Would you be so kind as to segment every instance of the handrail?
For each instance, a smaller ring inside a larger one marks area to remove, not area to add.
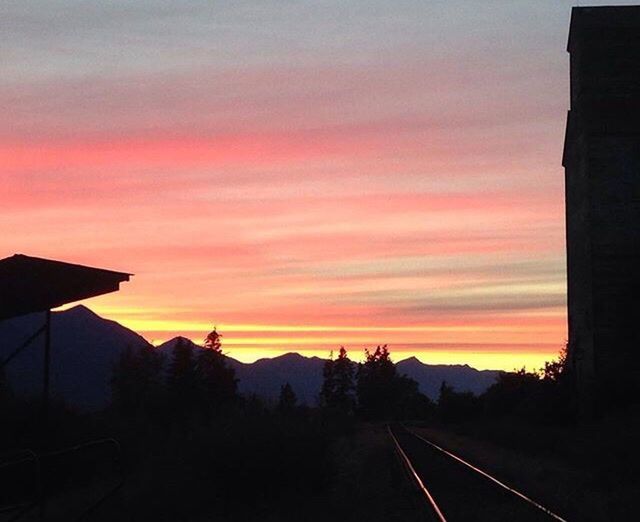
[[[23,509],[28,506],[30,506],[33,504],[30,502],[26,502],[22,503],[16,504],[0,507],[0,514],[5,513],[6,513],[20,509]]]
[[[32,509],[37,506],[37,500],[40,498],[42,490],[41,468],[40,457],[32,449],[20,449],[15,453],[26,453],[28,456],[16,460],[5,462],[0,465],[0,469],[20,464],[31,461],[34,463],[34,481],[36,493],[32,501],[14,505],[6,506],[0,508],[0,513],[2,512],[7,513],[16,510],[20,510],[8,522],[15,522],[27,513]]]
[[[37,460],[39,457],[33,450],[29,449],[21,449],[16,451],[17,454],[24,453],[28,454],[27,456],[17,460],[0,463],[0,469],[25,462],[31,460]]]
[[[96,501],[95,501],[75,519],[79,522],[85,520],[111,497],[124,486],[125,476],[122,461],[122,450],[120,442],[114,438],[103,438],[89,441],[65,448],[44,453],[38,454],[29,449],[19,450],[18,453],[27,453],[27,456],[14,460],[0,464],[0,469],[28,462],[33,461],[35,465],[35,471],[36,499],[40,498],[43,493],[42,466],[42,461],[48,458],[63,456],[68,455],[90,448],[105,445],[113,445],[116,453],[116,465],[119,476],[118,482]],[[22,509],[9,522],[14,522],[38,505],[37,499],[32,502],[14,505],[0,508],[0,512],[8,512],[18,509]]]
[[[122,474],[120,479],[118,483],[104,494],[101,498],[96,501],[79,516],[76,520],[75,518],[76,522],[81,522],[89,519],[88,517],[93,513],[118,491],[123,487],[125,480],[124,474]]]
[[[125,481],[124,471],[122,465],[122,451],[120,442],[113,438],[104,438],[83,443],[64,449],[50,452],[45,455],[51,457],[69,454],[92,447],[108,444],[112,444],[115,448],[118,457],[117,461],[120,478],[116,484],[78,516],[75,520],[78,522],[85,520],[117,492],[121,489]]]
[[[14,522],[20,519],[21,518],[35,507],[37,506],[37,503],[33,502],[35,503],[27,504],[25,505],[23,510],[19,512],[13,517],[7,522]]]
[[[89,447],[102,445],[107,443],[112,444],[116,447],[117,452],[121,454],[121,444],[117,439],[113,438],[104,438],[100,439],[96,439],[58,450],[47,452],[40,455],[43,457],[50,457],[62,455],[70,453],[84,449]]]

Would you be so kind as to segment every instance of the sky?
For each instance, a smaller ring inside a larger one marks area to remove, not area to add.
[[[21,253],[135,273],[118,293],[89,300],[85,304],[104,317],[117,320],[157,344],[179,334],[200,341],[215,324],[222,333],[224,350],[243,362],[290,351],[323,356],[343,344],[357,360],[365,347],[388,343],[396,360],[412,356],[431,363],[466,363],[479,368],[537,368],[557,354],[567,339],[562,150],[568,98],[567,33],[572,2],[559,0],[513,1],[189,1],[3,1],[0,7],[0,257]]]

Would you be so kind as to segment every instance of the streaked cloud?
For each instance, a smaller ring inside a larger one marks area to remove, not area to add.
[[[201,338],[210,324],[219,324],[234,355],[245,359],[287,348],[316,354],[344,343],[359,350],[368,343],[387,342],[406,354],[505,367],[554,355],[565,339],[563,175],[560,160],[567,103],[567,57],[565,51],[570,2],[462,2],[248,2],[97,2],[53,0],[37,4],[9,1],[0,8],[2,76],[0,86],[0,254],[25,253],[132,271],[137,275],[119,294],[96,299],[88,305],[158,341],[179,333]]]

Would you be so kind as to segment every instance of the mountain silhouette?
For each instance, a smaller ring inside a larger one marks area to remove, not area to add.
[[[129,346],[134,349],[150,345],[143,337],[116,322],[102,318],[84,306],[80,305],[67,310],[52,313],[51,322],[51,390],[53,398],[59,398],[81,409],[95,409],[106,405],[110,399],[110,383],[112,367],[122,351]],[[5,369],[9,383],[16,392],[25,395],[39,395],[42,385],[44,336],[40,336],[9,363]],[[0,322],[0,361],[4,359],[45,322],[45,313],[38,313]]]
[[[52,395],[82,410],[96,410],[108,405],[111,394],[110,382],[113,366],[122,352],[129,347],[136,349],[151,346],[143,337],[116,322],[102,318],[84,306],[80,305],[67,310],[52,313],[52,346],[51,387]],[[260,359],[252,363],[243,363],[227,356],[228,363],[236,372],[240,392],[245,395],[256,394],[272,402],[277,400],[282,385],[288,382],[301,403],[315,406],[322,383],[322,371],[325,360],[317,357],[306,357],[296,353],[288,353],[277,357]],[[416,380],[422,392],[432,399],[437,399],[441,382],[445,381],[459,391],[470,391],[480,394],[495,381],[498,371],[479,371],[466,365],[428,365],[412,357],[397,363],[398,371]],[[9,381],[14,390],[23,395],[37,395],[41,392],[43,361],[43,339],[39,338],[16,357],[5,369]],[[44,323],[44,314],[33,314],[0,322],[0,360],[4,360],[8,355]],[[166,358],[166,364],[171,359],[173,348],[181,337],[176,337],[156,347]],[[181,338],[197,351],[203,347],[186,338]]]
[[[244,394],[256,394],[270,401],[275,401],[280,394],[281,386],[288,382],[300,402],[311,406],[316,404],[319,392],[322,385],[324,360],[317,357],[305,357],[297,353],[288,353],[277,357],[260,359],[252,363],[243,363],[230,359],[231,365],[236,371],[236,376],[239,380],[239,391]]]
[[[314,357],[306,357],[293,352],[276,357],[260,359],[252,363],[243,363],[227,356],[229,365],[235,369],[240,392],[246,395],[255,394],[273,402],[279,397],[282,385],[289,382],[300,402],[315,406],[322,384],[325,359]],[[499,373],[497,370],[478,370],[467,365],[432,365],[424,363],[414,356],[397,362],[398,373],[407,375],[418,382],[420,391],[433,400],[437,400],[443,380],[457,391],[469,391],[477,395],[482,393],[495,382]],[[191,344],[195,350],[203,348],[185,337],[174,337],[157,348],[169,358],[179,339]]]
[[[324,360],[316,357],[308,358],[296,353],[289,353],[273,358],[264,358],[251,363],[243,363],[227,355],[227,362],[235,371],[240,393],[246,395],[255,394],[271,402],[276,401],[280,393],[281,386],[288,382],[291,386],[300,402],[313,405],[317,402],[317,398],[322,382],[322,371]],[[178,336],[158,346],[158,350],[166,356],[165,369],[168,365],[174,348],[180,340],[189,344],[196,351],[203,348],[187,338]]]
[[[494,370],[478,370],[467,365],[432,365],[423,363],[414,356],[396,363],[398,373],[405,374],[418,382],[420,391],[432,399],[438,399],[441,383],[444,381],[458,391],[470,391],[477,395],[482,393],[496,381],[499,371]]]
[[[193,342],[192,340],[182,336],[177,336],[161,344],[156,348],[157,350],[168,358],[171,358],[173,350],[179,341],[187,342],[185,343],[190,344],[193,349],[196,350],[202,349],[202,345],[199,345]]]

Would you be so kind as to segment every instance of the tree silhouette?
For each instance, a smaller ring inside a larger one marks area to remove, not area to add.
[[[215,326],[214,329],[205,337],[204,344],[205,348],[219,354],[222,354],[222,343],[221,341],[222,335],[218,332]]]
[[[146,346],[138,349],[128,347],[120,356],[113,369],[112,384],[113,405],[125,416],[132,416],[142,414],[153,414],[160,403],[163,389],[162,377],[163,357],[155,348]]]
[[[470,392],[458,392],[444,381],[441,384],[437,408],[440,419],[446,422],[457,422],[470,419],[478,414],[479,399]]]
[[[481,397],[487,415],[495,417],[510,417],[522,420],[540,422],[547,424],[564,424],[573,420],[577,412],[575,391],[571,373],[567,367],[566,350],[566,345],[556,360],[545,362],[544,368],[537,372],[529,372],[523,368],[514,372],[501,372],[493,385],[489,387]]]
[[[568,373],[567,362],[567,345],[566,343],[560,352],[557,360],[547,361],[544,363],[544,367],[541,371],[543,379],[558,382],[562,380]]]
[[[423,419],[432,417],[435,412],[435,405],[427,396],[420,392],[418,382],[411,378],[405,375],[396,375],[393,388],[394,398],[394,409],[396,417],[407,419]]]
[[[359,365],[357,377],[357,393],[359,409],[364,418],[378,418],[386,419],[392,417],[394,402],[394,380],[396,376],[395,366],[391,360],[387,345],[379,346],[372,352],[365,350],[366,361]]]
[[[199,388],[199,406],[207,419],[220,411],[220,409],[233,403],[238,399],[237,386],[237,380],[235,376],[235,370],[227,365],[227,360],[222,351],[221,335],[215,328],[207,336],[204,341],[204,349],[198,354],[196,365],[196,376]]]
[[[290,414],[294,412],[297,404],[297,398],[290,384],[287,382],[281,386],[280,394],[277,408],[280,413],[285,414]]]
[[[347,351],[344,347],[340,347],[339,353],[337,359],[333,360],[333,351],[331,354],[330,359],[326,361],[323,370],[323,383],[320,395],[321,403],[325,408],[347,415],[353,413],[355,404],[354,365],[348,357]]]
[[[178,418],[176,419],[183,422],[192,417],[198,401],[198,383],[196,369],[196,360],[191,342],[184,338],[180,337],[173,348],[172,353],[172,358],[168,369],[167,382],[167,389],[174,416]]]
[[[418,383],[405,375],[398,375],[387,345],[377,346],[373,352],[365,350],[365,362],[358,366],[357,379],[357,388],[358,407],[360,415],[367,419],[386,419],[417,417],[424,417],[432,408],[432,404],[424,395],[419,392]]]

